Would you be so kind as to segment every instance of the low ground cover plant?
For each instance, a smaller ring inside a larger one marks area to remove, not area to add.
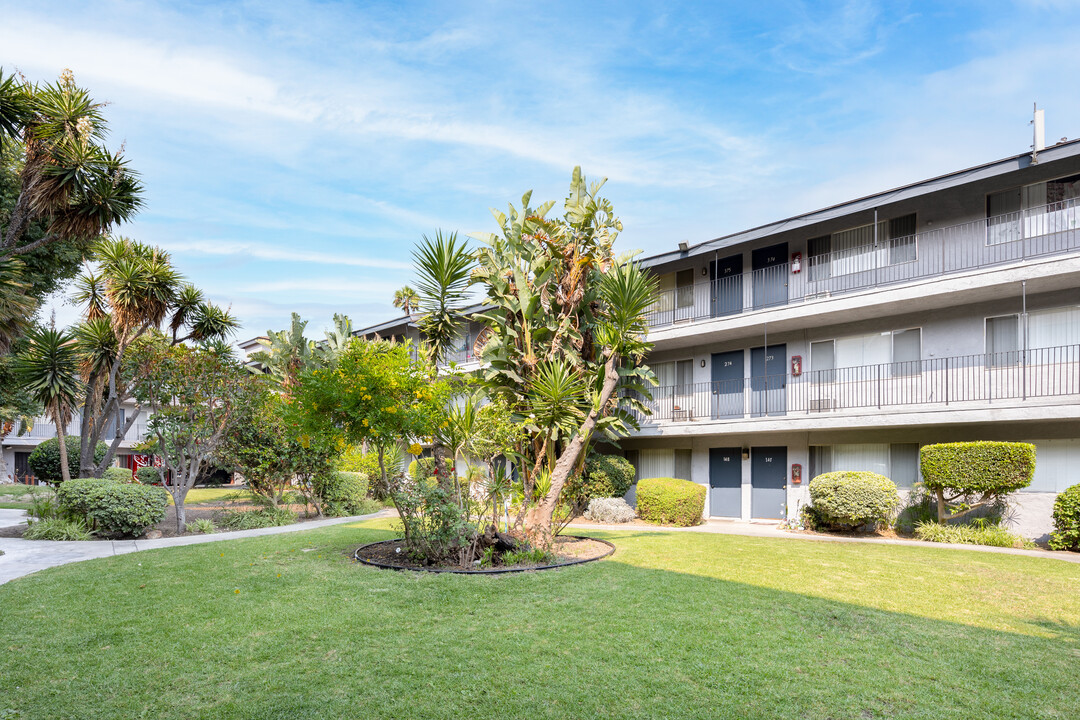
[[[633,521],[636,516],[635,510],[621,497],[610,497],[608,498],[595,498],[590,501],[584,517],[595,522],[606,523],[623,523]]]
[[[1049,547],[1056,550],[1080,550],[1080,484],[1069,487],[1055,499],[1052,516],[1055,528],[1049,540]]]
[[[660,524],[670,524],[686,527],[699,524],[702,520],[706,491],[704,486],[687,480],[672,478],[649,478],[638,481],[636,494],[638,515],[645,521]]]
[[[879,525],[887,522],[899,505],[900,501],[896,486],[889,478],[873,472],[848,471],[821,474],[810,481],[809,488],[811,500],[810,512],[815,526],[827,529],[851,531],[866,525]]]
[[[24,533],[22,538],[30,540],[71,541],[85,541],[93,539],[91,533],[84,520],[78,518],[72,519],[61,517],[53,517],[32,522]]]
[[[296,515],[285,507],[268,506],[249,510],[232,510],[223,512],[218,523],[229,530],[246,530],[289,525],[296,522]]]
[[[1036,547],[1033,542],[1009,531],[1000,525],[981,518],[969,524],[941,524],[934,522],[919,522],[915,527],[915,535],[918,539],[930,542],[980,545],[1000,547],[1025,548],[1032,549]]]
[[[206,534],[211,534],[215,532],[216,527],[211,519],[207,518],[198,518],[193,521],[186,524],[187,532]]]

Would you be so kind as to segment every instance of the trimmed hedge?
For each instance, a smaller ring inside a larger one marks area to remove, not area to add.
[[[130,483],[133,479],[133,475],[130,469],[118,467],[110,467],[105,469],[103,474],[103,478],[122,483]]]
[[[113,480],[86,478],[61,483],[58,493],[61,509],[86,518],[98,531],[136,537],[165,517],[169,496],[163,488],[129,483],[119,483]]]
[[[813,478],[809,484],[811,505],[816,521],[829,528],[845,530],[854,530],[867,524],[877,524],[886,522],[899,506],[900,501],[896,486],[890,479],[877,473],[862,471],[840,471],[823,474]]]
[[[1052,549],[1080,551],[1080,483],[1070,487],[1060,494],[1055,501],[1052,516],[1054,523],[1055,529],[1050,538],[1049,545]]]
[[[619,456],[595,454],[588,457],[582,474],[571,478],[564,490],[567,496],[584,505],[594,498],[620,498],[626,495],[634,481],[635,469],[629,461]]]
[[[981,441],[927,445],[920,450],[920,461],[923,480],[927,488],[933,492],[939,490],[972,495],[1004,495],[1029,486],[1035,473],[1036,447],[1029,443]]]
[[[699,524],[703,516],[706,491],[705,486],[686,480],[671,478],[651,478],[640,480],[637,484],[636,498],[637,502],[637,512],[640,518],[649,522],[687,527]]]
[[[63,479],[60,460],[59,445],[58,439],[54,437],[39,444],[31,453],[28,459],[28,464],[34,475],[40,481],[58,485]],[[79,477],[79,459],[81,448],[81,440],[79,436],[67,436],[65,442],[67,451],[69,472],[71,479]],[[94,459],[95,463],[100,462],[106,455],[108,448],[104,442],[99,442],[95,448]]]
[[[365,511],[369,480],[367,474],[356,472],[342,472],[338,471],[315,478],[313,485],[315,493],[321,504],[324,513],[331,516],[343,516],[361,514]]]
[[[151,466],[144,466],[135,471],[135,477],[142,485],[162,485],[162,474],[159,468]]]

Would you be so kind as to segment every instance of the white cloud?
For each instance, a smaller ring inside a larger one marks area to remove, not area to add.
[[[342,255],[333,253],[282,248],[259,244],[228,241],[192,240],[179,245],[166,248],[174,255],[193,254],[224,256],[234,256],[239,258],[332,265],[340,265],[381,269],[413,270],[412,262],[365,257]]]

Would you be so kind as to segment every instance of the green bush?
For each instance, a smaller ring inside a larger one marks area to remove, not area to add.
[[[64,510],[86,518],[94,528],[103,532],[131,536],[141,535],[147,528],[156,524],[164,518],[167,509],[168,495],[163,488],[127,483],[120,483],[103,478],[99,479],[77,479],[62,483],[58,492],[60,506]]]
[[[1054,550],[1080,550],[1080,483],[1070,487],[1060,494],[1055,501],[1052,515],[1055,529],[1050,538],[1049,545]]]
[[[103,478],[116,482],[125,483],[130,483],[133,478],[133,474],[129,469],[118,467],[111,467],[104,469]]]
[[[635,472],[634,467],[628,460],[619,456],[595,454],[587,458],[583,473],[574,477],[568,482],[563,491],[567,498],[571,498],[582,507],[587,507],[589,501],[595,498],[622,498],[633,484]]]
[[[246,530],[289,525],[296,522],[296,515],[286,508],[272,506],[251,510],[237,511],[227,511],[222,514],[219,524],[223,527],[233,530]]]
[[[640,518],[649,522],[687,527],[699,524],[702,520],[706,491],[704,486],[687,480],[668,478],[641,479],[637,485],[637,511]]]
[[[32,523],[23,534],[23,538],[29,540],[74,541],[83,541],[92,539],[92,535],[88,529],[85,522],[81,519],[49,518]]]
[[[373,452],[364,453],[360,447],[356,446],[347,449],[341,456],[336,464],[336,469],[343,472],[350,472],[365,473],[370,479],[379,476],[380,472],[377,453]]]
[[[418,482],[422,480],[430,479],[435,477],[435,463],[434,458],[427,457],[423,457],[411,461],[408,466],[408,474],[411,479]]]
[[[28,459],[28,464],[34,475],[40,481],[58,485],[63,479],[61,468],[58,438],[51,438],[38,445],[31,453]],[[79,460],[81,444],[81,439],[77,436],[67,436],[65,444],[67,449],[69,473],[71,478],[77,478],[79,474]],[[94,458],[95,463],[100,462],[106,455],[108,448],[104,442],[99,442],[95,449]]]
[[[922,476],[926,488],[937,497],[940,491],[939,512],[943,517],[964,515],[979,507],[996,502],[1008,494],[1028,486],[1034,477],[1036,454],[1035,446],[1027,443],[981,441],[930,445],[922,447],[920,454]]]
[[[333,472],[317,477],[313,480],[314,491],[325,514],[334,517],[361,514],[371,506],[367,499],[368,485],[368,476],[358,472]]]
[[[809,485],[811,505],[817,523],[832,529],[853,530],[868,524],[878,524],[887,521],[900,503],[896,485],[886,477],[872,472],[850,471],[841,471],[822,474],[812,479]]]
[[[159,468],[151,466],[145,466],[139,468],[135,473],[135,477],[142,485],[162,485],[162,474]]]
[[[1031,541],[1012,533],[999,525],[988,523],[958,524],[945,525],[934,522],[919,522],[915,528],[915,535],[918,539],[931,542],[959,544],[970,544],[1000,547],[1023,548],[1033,548],[1036,546]]]

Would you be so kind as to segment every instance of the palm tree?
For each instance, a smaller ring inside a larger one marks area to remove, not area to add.
[[[472,281],[473,257],[464,242],[459,243],[455,232],[445,237],[438,230],[433,241],[425,235],[413,255],[419,276],[418,285],[420,289],[419,307],[423,312],[420,325],[435,364],[441,361],[457,339],[463,317],[460,311],[467,297],[467,290]]]
[[[419,307],[419,297],[414,289],[407,285],[396,291],[395,291],[393,303],[394,307],[402,309],[405,314],[409,315]]]
[[[28,348],[17,360],[16,371],[25,388],[45,409],[46,414],[55,424],[60,452],[62,481],[70,480],[65,431],[66,424],[70,421],[74,405],[81,388],[78,373],[79,358],[73,335],[49,327],[30,331],[27,336]]]
[[[13,259],[0,259],[0,354],[7,353],[15,340],[30,328],[30,320],[37,308],[37,301],[27,293],[30,289],[29,284],[23,281],[21,273],[22,265],[20,261]]]

